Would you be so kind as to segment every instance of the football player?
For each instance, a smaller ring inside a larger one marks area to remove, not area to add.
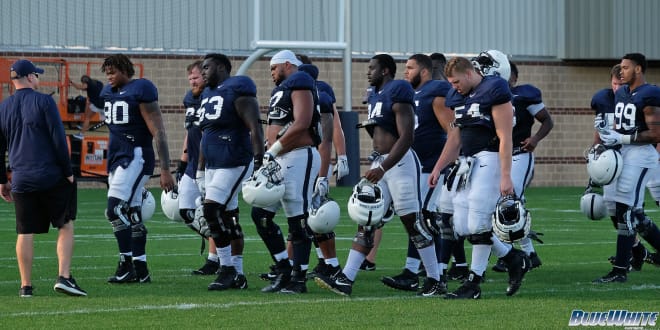
[[[396,65],[393,58],[386,54],[379,54],[370,59],[367,77],[376,92],[369,95],[369,119],[365,127],[372,138],[374,153],[371,169],[364,174],[365,179],[381,186],[385,206],[393,203],[395,212],[399,215],[410,238],[413,242],[427,268],[427,276],[423,288],[418,294],[422,296],[431,296],[439,294],[442,290],[439,280],[439,275],[433,240],[426,233],[421,233],[415,225],[420,209],[419,182],[419,160],[411,149],[414,132],[413,90],[410,84],[403,80],[394,80]],[[353,241],[345,267],[342,272],[332,277],[321,275],[315,278],[317,284],[341,295],[350,295],[360,266],[373,246],[374,226],[359,226]]]
[[[497,76],[488,76],[487,72],[495,66],[508,66],[508,60],[502,52],[492,50],[482,54],[491,58],[490,65],[482,65],[475,59],[474,63],[462,57],[455,57],[450,60],[445,68],[445,74],[453,87],[447,95],[447,100],[453,100],[456,93],[461,93],[464,99],[460,106],[448,103],[455,113],[455,124],[459,129],[448,132],[448,140],[429,178],[429,183],[433,188],[441,177],[441,171],[461,154],[460,164],[454,180],[455,185],[453,224],[455,233],[465,237],[473,245],[470,276],[460,288],[444,296],[449,299],[478,299],[481,295],[480,283],[487,266],[491,250],[497,257],[504,257],[509,269],[509,285],[506,291],[506,295],[513,295],[519,290],[524,274],[529,270],[529,261],[524,252],[505,245],[493,235],[491,217],[496,207],[499,196],[513,195],[514,191],[511,174],[513,108],[511,102],[511,95],[507,80]]]
[[[184,137],[183,150],[178,167],[176,172],[179,213],[185,224],[195,232],[201,235],[197,229],[192,225],[195,217],[195,212],[197,207],[196,200],[202,197],[195,181],[199,158],[199,151],[202,133],[200,126],[200,116],[203,111],[200,105],[202,100],[201,95],[205,87],[205,82],[202,76],[202,61],[198,60],[191,64],[187,67],[188,79],[191,89],[187,91],[183,99],[183,104],[186,110],[184,125],[186,132]],[[192,271],[192,275],[211,275],[216,274],[219,269],[219,261],[214,240],[212,238],[209,242],[209,251],[204,265],[196,270]]]
[[[247,289],[247,282],[243,270],[242,254],[244,245],[244,236],[239,220],[238,195],[241,185],[251,174],[255,166],[253,159],[261,160],[263,156],[263,133],[259,118],[259,109],[256,97],[256,84],[247,76],[230,76],[232,67],[230,60],[224,54],[212,53],[206,55],[202,64],[202,76],[206,85],[201,97],[200,127],[202,131],[198,168],[196,174],[196,182],[203,197],[203,213],[208,225],[212,239],[215,243],[220,266],[217,278],[208,286],[208,290]]]
[[[660,232],[654,222],[644,213],[643,204],[646,184],[658,164],[658,153],[652,144],[660,142],[660,88],[645,82],[645,75],[647,64],[646,57],[640,53],[630,53],[623,56],[621,62],[621,82],[626,85],[620,87],[615,94],[613,123],[608,123],[597,117],[595,125],[599,132],[600,139],[605,146],[617,146],[620,150],[625,165],[622,172],[612,183],[616,188],[613,197],[615,204],[615,214],[617,222],[617,249],[613,268],[608,274],[592,281],[596,283],[627,282],[627,271],[629,266],[636,234],[638,234],[653,246],[657,251],[660,247]]]
[[[540,141],[547,136],[554,126],[553,121],[542,100],[540,90],[531,84],[516,85],[518,78],[518,69],[514,62],[510,62],[511,73],[509,79],[509,84],[512,95],[512,102],[515,113],[515,125],[513,129],[513,153],[511,174],[516,195],[525,202],[524,194],[525,188],[532,182],[534,171],[534,157],[533,152]],[[535,250],[531,238],[525,236],[519,243],[521,248],[531,260],[531,269],[539,267],[542,263]],[[499,259],[492,269],[498,272],[507,272],[506,265]],[[534,135],[530,134],[535,121],[539,121],[541,125]]]
[[[616,92],[623,84],[621,81],[621,64],[615,64],[610,71],[610,80],[611,88],[606,88],[599,91],[592,97],[591,107],[597,117],[599,116],[604,119],[608,123],[614,123],[614,96]],[[610,218],[614,226],[615,230],[618,228],[616,214],[616,204],[613,199],[616,187],[613,183],[603,186],[603,198],[606,204]],[[644,262],[644,259],[648,252],[637,236],[632,248],[632,256],[631,265],[633,269],[640,270]],[[593,145],[601,144],[602,142],[598,133],[598,130],[594,130],[594,138]],[[652,178],[648,183],[649,189],[653,194],[651,186]],[[614,262],[615,257],[610,257],[610,261]],[[656,168],[655,172],[659,171]]]
[[[153,145],[154,139],[160,164],[160,185],[163,190],[171,191],[176,183],[168,167],[170,162],[167,139],[159,106],[157,89],[153,83],[146,79],[133,79],[135,72],[134,66],[128,57],[122,54],[115,54],[106,58],[101,67],[109,82],[102,90],[101,95],[105,102],[104,109],[105,121],[110,131],[108,151],[108,198],[106,215],[112,225],[119,248],[120,259],[115,275],[108,279],[109,283],[148,282],[152,281],[147,266],[146,248],[147,230],[141,218],[142,189],[155,169],[155,154]]]
[[[446,293],[446,278],[442,273],[446,270],[447,264],[440,263],[440,231],[437,223],[440,216],[437,211],[441,191],[441,187],[431,188],[428,184],[428,177],[434,166],[441,152],[447,137],[447,131],[451,129],[451,124],[454,120],[453,112],[445,106],[445,98],[451,86],[446,80],[432,80],[432,61],[429,56],[422,54],[416,54],[409,57],[404,74],[404,79],[408,81],[415,90],[414,99],[415,121],[414,140],[412,148],[419,158],[421,165],[420,183],[422,208],[420,221],[424,226],[432,227],[426,230],[432,235],[435,243],[436,255],[439,265],[441,293]],[[393,276],[385,276],[381,280],[385,285],[401,290],[416,291],[418,287],[418,273],[420,266],[420,257],[412,241],[409,238],[407,256],[403,273]]]
[[[290,50],[282,50],[272,57],[270,63],[271,76],[276,86],[271,94],[266,132],[266,138],[268,150],[263,157],[263,166],[267,166],[269,162],[277,162],[281,167],[281,174],[285,188],[284,195],[280,202],[265,208],[253,207],[252,216],[258,232],[276,263],[273,268],[277,274],[272,283],[263,289],[262,292],[277,292],[294,294],[307,292],[306,281],[306,273],[308,269],[311,241],[307,233],[306,225],[314,184],[321,165],[319,153],[316,148],[321,141],[320,122],[320,114],[317,110],[318,101],[314,79],[306,73],[298,71],[298,67],[302,64]],[[292,263],[290,263],[280,229],[273,221],[274,214],[281,206],[284,210],[289,228],[288,240],[292,242]]]

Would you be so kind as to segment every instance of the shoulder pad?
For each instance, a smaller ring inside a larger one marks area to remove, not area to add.
[[[227,79],[224,84],[228,88],[234,91],[238,94],[242,96],[256,96],[257,92],[256,86],[252,79],[247,76],[235,76]]]
[[[534,103],[534,104],[542,102],[542,95],[540,89],[534,86],[529,84],[515,86],[511,91],[512,94],[516,95],[516,97],[526,101],[530,103]]]
[[[394,80],[389,83],[390,85],[389,87],[391,91],[391,98],[393,102],[398,103],[405,103],[414,104],[414,91],[410,83],[404,80]]]
[[[299,71],[289,76],[283,83],[282,82],[283,87],[293,90],[314,90],[315,86],[315,82],[313,78],[309,74]]]

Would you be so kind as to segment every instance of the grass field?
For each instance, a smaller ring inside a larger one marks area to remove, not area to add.
[[[148,260],[153,280],[151,284],[111,285],[105,281],[115,270],[118,258],[116,244],[110,224],[104,218],[105,190],[79,190],[79,211],[76,223],[76,244],[72,270],[77,281],[88,293],[89,297],[68,297],[54,292],[52,288],[57,274],[57,260],[55,254],[56,231],[35,237],[35,265],[33,271],[34,298],[19,298],[17,294],[20,284],[15,255],[15,230],[13,205],[0,203],[0,294],[4,303],[0,304],[0,323],[3,329],[34,328],[82,329],[99,328],[270,328],[354,328],[545,329],[567,328],[572,309],[597,312],[619,309],[634,311],[660,312],[660,269],[646,264],[641,272],[631,273],[626,284],[593,285],[591,281],[611,270],[606,258],[615,252],[615,233],[609,220],[589,221],[579,212],[579,201],[583,188],[530,188],[527,196],[535,230],[544,233],[545,244],[535,244],[544,265],[527,275],[519,293],[512,297],[504,296],[508,275],[487,271],[482,300],[449,301],[438,298],[416,298],[414,293],[390,290],[379,281],[382,276],[399,273],[403,266],[406,252],[406,236],[400,223],[394,221],[386,226],[377,261],[377,271],[359,273],[351,298],[343,298],[320,288],[312,281],[308,282],[309,293],[296,296],[260,293],[260,289],[268,283],[258,280],[258,273],[266,271],[271,261],[249,218],[249,208],[241,204],[243,227],[247,235],[244,262],[249,288],[243,291],[208,292],[206,287],[215,277],[190,276],[190,271],[202,265],[205,256],[199,256],[200,239],[182,224],[168,221],[159,210],[149,224]],[[346,199],[350,192],[349,188],[332,188],[332,194],[343,209],[342,218],[337,230],[339,260],[344,264],[355,227],[345,212]],[[649,214],[658,220],[658,210],[649,199]],[[451,291],[458,286],[458,282],[449,282]],[[284,218],[278,216],[277,223],[285,224]],[[312,267],[317,263],[312,253]],[[159,199],[159,190],[153,193]]]

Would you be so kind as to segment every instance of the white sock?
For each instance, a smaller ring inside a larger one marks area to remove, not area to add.
[[[472,252],[471,270],[476,274],[482,277],[485,271],[488,265],[489,258],[491,251],[491,245],[481,244],[473,245]]]
[[[435,248],[434,244],[429,246],[422,249],[418,249],[419,254],[424,264],[426,269],[427,277],[437,280],[439,279],[439,274],[436,254],[435,252]]]
[[[339,266],[339,263],[338,258],[334,257],[336,258],[329,258],[324,260],[325,264],[330,266],[335,267]]]
[[[519,243],[520,245],[521,250],[522,250],[529,256],[530,254],[535,252],[532,241],[530,238],[526,237],[522,239],[521,239]]]
[[[237,273],[239,274],[243,274],[243,256],[241,255],[233,255],[235,256],[231,256],[232,263],[235,268]]]
[[[349,280],[354,281],[359,271],[360,266],[365,259],[366,259],[366,255],[353,249],[350,249],[348,257],[343,272]]]
[[[209,252],[208,256],[207,257],[208,260],[216,262],[219,262],[219,259],[217,254],[211,253]]]
[[[283,251],[274,255],[274,257],[276,261],[280,261],[288,258],[288,255],[286,250]]]
[[[322,252],[320,248],[315,248],[317,256],[319,259],[323,259],[324,257]]]
[[[416,274],[419,272],[420,265],[422,260],[409,257],[406,257],[406,259],[405,268],[412,272]]]
[[[501,258],[507,255],[511,250],[513,248],[511,244],[504,243],[498,239],[494,234],[491,238],[492,244],[493,242],[492,249],[492,250],[497,257],[497,258]]]
[[[231,258],[231,245],[229,245],[225,247],[216,247],[217,252],[221,266],[233,266]]]

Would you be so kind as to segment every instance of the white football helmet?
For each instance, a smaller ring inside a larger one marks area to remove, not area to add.
[[[350,218],[359,225],[368,226],[375,226],[380,224],[383,220],[386,209],[383,201],[381,188],[378,184],[374,184],[363,178],[359,183],[355,185],[353,192],[348,201],[348,207],[347,207]]]
[[[176,188],[168,192],[162,191],[161,196],[161,208],[165,216],[169,219],[173,221],[179,222],[184,221],[179,212],[179,208],[178,193]]]
[[[323,234],[331,233],[339,222],[340,218],[340,207],[333,199],[326,197],[321,197],[317,203],[313,202],[310,208],[307,223],[310,228],[314,233]]]
[[[497,204],[496,209],[492,216],[492,221],[493,233],[502,241],[512,243],[526,237],[529,233],[531,225],[531,214],[524,206],[521,200],[514,195],[508,195],[500,198]]]
[[[488,76],[492,75],[499,76],[508,81],[511,73],[511,67],[508,59],[506,55],[500,51],[496,50],[488,50],[484,52],[481,52],[478,56],[471,59],[472,63],[476,70],[482,74],[482,76]]]
[[[623,166],[622,156],[618,150],[612,149],[607,149],[601,145],[597,145],[591,148],[590,148],[586,156],[588,162],[587,165],[587,170],[592,183],[599,186],[610,184],[613,181],[621,174]]]
[[[155,213],[156,205],[155,199],[152,193],[148,190],[143,188],[142,195],[142,200],[141,213],[142,221],[146,221],[151,219]]]
[[[585,193],[581,198],[580,203],[580,208],[583,214],[592,220],[599,220],[603,218],[607,215],[607,208],[603,198],[600,194],[593,192],[588,189]]]
[[[285,191],[285,187],[282,183],[281,166],[275,161],[271,161],[259,169],[247,180],[242,183],[242,194],[244,201],[255,207],[266,207],[271,206],[278,202],[283,196]]]

